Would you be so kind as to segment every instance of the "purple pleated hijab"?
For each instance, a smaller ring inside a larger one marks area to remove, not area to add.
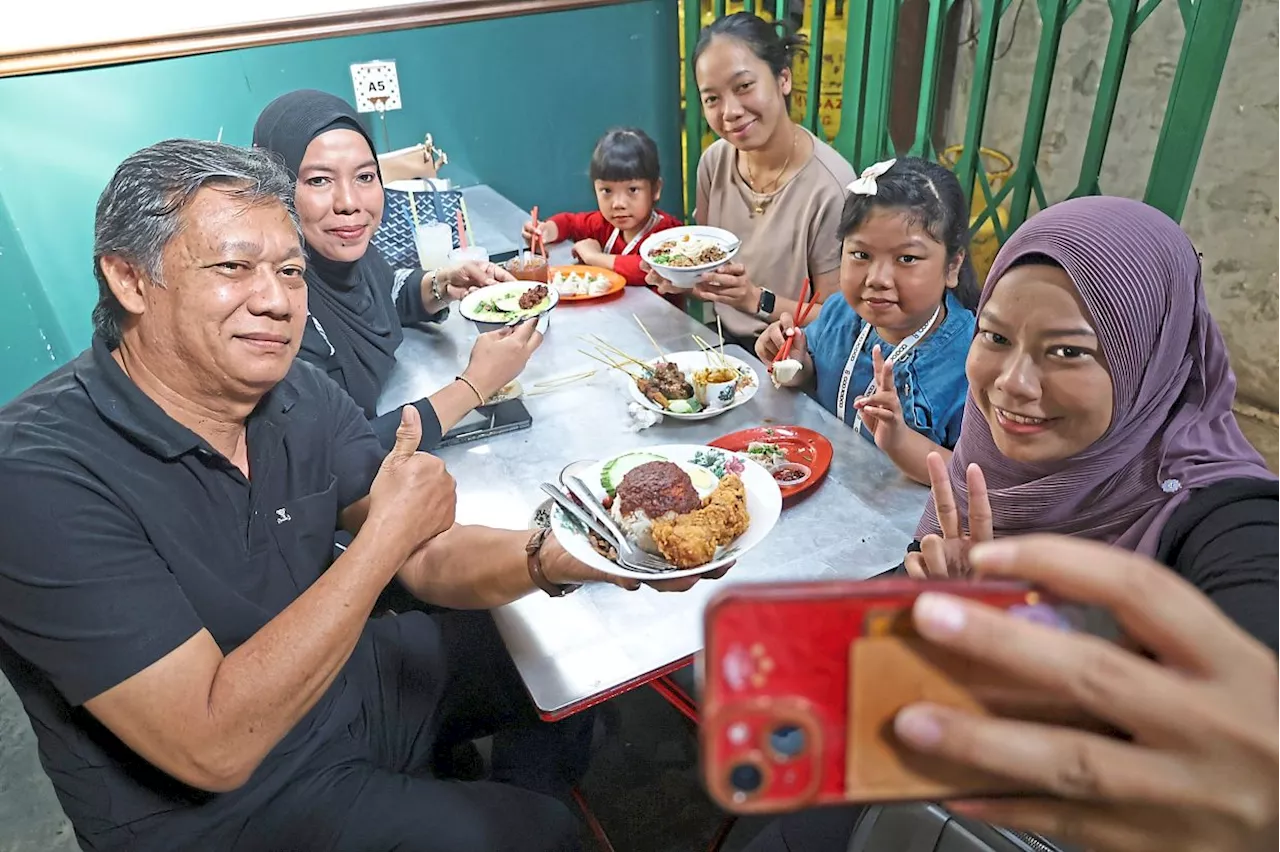
[[[1165,521],[1193,490],[1237,476],[1275,479],[1239,429],[1231,409],[1237,385],[1224,342],[1206,304],[1199,256],[1180,226],[1160,211],[1134,200],[1110,197],[1084,197],[1053,205],[1028,220],[1003,246],[988,277],[978,315],[1001,278],[1022,256],[1043,254],[1061,265],[1078,289],[1100,340],[1113,383],[1113,420],[1107,432],[1085,451],[1059,462],[1033,465],[1015,462],[998,451],[986,420],[970,393],[950,472],[962,518],[967,518],[968,495],[963,471],[976,462],[986,476],[997,537],[1044,531],[1105,541],[1153,556]],[[930,499],[916,537],[939,532],[934,502]]]

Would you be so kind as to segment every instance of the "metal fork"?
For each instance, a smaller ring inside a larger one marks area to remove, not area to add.
[[[589,512],[584,510],[568,495],[551,483],[543,483],[540,488],[546,493],[564,510],[573,518],[599,536],[619,553],[618,563],[623,567],[638,573],[655,574],[667,573],[673,569],[662,563],[651,564],[633,563],[623,557],[624,547],[630,550],[630,544],[612,534]]]
[[[585,504],[589,512],[603,525],[608,528],[619,543],[618,548],[619,562],[632,570],[664,573],[679,570],[679,568],[653,555],[632,546],[620,529],[615,525],[609,512],[580,478],[571,475],[564,478],[564,483],[570,492]]]

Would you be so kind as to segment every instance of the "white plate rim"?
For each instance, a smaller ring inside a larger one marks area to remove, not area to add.
[[[780,516],[782,505],[781,489],[768,471],[742,454],[704,445],[688,444],[672,444],[646,447],[640,446],[595,462],[583,470],[595,473],[582,478],[600,498],[604,493],[598,482],[598,471],[610,460],[627,454],[644,452],[676,460],[691,460],[694,453],[710,451],[740,458],[744,463],[743,483],[747,490],[748,507],[754,502],[764,502],[752,513],[748,530],[735,541],[741,542],[754,534],[758,524],[763,526],[758,536],[744,546],[740,545],[729,555],[718,558],[703,566],[659,574],[640,573],[626,569],[598,554],[585,537],[571,533],[566,529],[563,537],[560,532],[565,526],[566,513],[558,506],[551,506],[550,529],[565,550],[580,561],[608,574],[645,581],[666,580],[697,576],[713,571],[739,559],[767,537],[773,530]]]
[[[474,306],[480,301],[487,297],[485,293],[493,293],[495,298],[499,295],[506,295],[514,288],[526,290],[533,286],[543,282],[518,282],[503,282],[472,290],[459,302],[458,307],[459,313],[467,320],[491,324],[503,324],[504,321],[480,317],[474,313]],[[556,307],[560,299],[560,294],[555,288],[546,284],[549,295],[549,305],[535,313],[524,315],[521,319],[529,319],[540,316]]]
[[[728,230],[714,226],[704,225],[691,225],[671,228],[655,232],[642,242],[639,253],[644,261],[655,269],[693,274],[712,270],[729,262],[737,254],[741,247],[741,239]],[[651,251],[658,243],[687,234],[695,236],[704,236],[727,242],[732,245],[723,259],[692,267],[675,267],[653,262],[650,257]]]
[[[664,416],[679,420],[693,421],[710,419],[740,407],[753,399],[760,389],[760,379],[758,374],[749,363],[731,354],[723,356],[738,369],[749,371],[753,379],[753,384],[729,405],[713,410],[705,410],[692,414],[674,413],[660,407],[642,394],[634,381],[628,381],[629,391],[633,399],[648,409]],[[665,358],[656,357],[644,362],[651,366],[658,362],[684,356],[703,356],[702,350],[686,350],[668,353]]]

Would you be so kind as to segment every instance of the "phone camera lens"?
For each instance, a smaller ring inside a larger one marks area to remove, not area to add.
[[[770,734],[769,739],[772,750],[779,756],[785,759],[797,757],[805,750],[805,733],[800,727],[793,725],[783,725],[774,729]]]
[[[757,792],[763,783],[763,774],[759,768],[751,764],[740,764],[731,769],[729,777],[730,786],[736,791],[746,794]]]

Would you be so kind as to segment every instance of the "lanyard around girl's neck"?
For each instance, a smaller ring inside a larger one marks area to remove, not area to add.
[[[867,322],[856,339],[843,372],[837,398],[837,416],[844,422],[849,388],[856,361],[865,345],[872,327],[871,323]],[[937,321],[942,311],[942,304],[940,303],[931,318],[919,329],[897,345],[887,359],[897,364],[928,332]],[[873,372],[873,378],[862,396],[869,396],[877,390],[877,383]],[[852,427],[855,432],[861,432],[862,423],[860,411],[855,417]]]
[[[621,253],[624,256],[632,252],[639,242],[652,231],[653,228],[659,223],[660,217],[656,210],[651,212],[648,222],[634,238],[629,242]],[[603,248],[604,253],[611,253],[611,247],[615,244],[621,233],[620,229],[615,228]]]

